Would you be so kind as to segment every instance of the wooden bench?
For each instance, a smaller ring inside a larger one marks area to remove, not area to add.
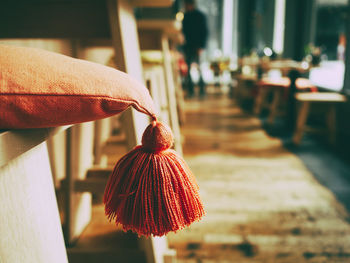
[[[298,145],[301,141],[303,134],[306,129],[305,124],[308,118],[309,114],[310,104],[320,104],[326,108],[326,113],[325,117],[326,119],[329,143],[333,145],[336,141],[336,108],[337,104],[346,102],[346,97],[342,94],[330,92],[321,92],[311,93],[296,93],[295,96],[296,101],[299,105],[299,110],[297,115],[296,124],[296,128],[293,137],[293,142]]]
[[[44,263],[48,262],[57,263],[61,263],[68,262],[66,252],[61,225],[59,213],[57,205],[46,140],[58,133],[62,133],[67,127],[59,127],[61,128],[18,130],[0,132],[0,205],[1,209],[0,218],[0,262],[33,262]]]

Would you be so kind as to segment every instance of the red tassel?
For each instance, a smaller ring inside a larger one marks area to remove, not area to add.
[[[204,210],[198,192],[198,188],[193,175],[183,159],[173,150],[169,149],[172,145],[173,141],[173,136],[169,127],[159,122],[153,121],[146,129],[142,138],[142,145],[135,148],[119,160],[113,172],[108,181],[104,195],[105,212],[109,220],[115,220],[116,224],[122,224],[125,231],[131,230],[141,235],[149,236],[150,235],[161,236],[166,234],[170,231],[176,231],[185,227],[195,221],[200,219],[204,214]]]

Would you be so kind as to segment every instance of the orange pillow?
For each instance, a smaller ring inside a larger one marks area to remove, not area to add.
[[[0,129],[29,128],[51,127],[88,121],[99,119],[117,114],[132,106],[139,111],[151,116],[155,115],[153,102],[147,89],[140,83],[134,80],[126,74],[115,69],[98,64],[73,58],[59,54],[38,49],[0,45]]]

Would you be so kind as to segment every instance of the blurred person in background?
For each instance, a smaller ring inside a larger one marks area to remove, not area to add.
[[[182,30],[184,37],[185,42],[183,48],[186,63],[188,68],[187,75],[185,78],[185,88],[188,97],[193,97],[194,93],[194,84],[190,74],[191,64],[196,62],[199,66],[199,61],[200,55],[206,45],[208,34],[207,20],[203,12],[197,9],[195,4],[195,0],[185,0],[185,11],[184,18],[182,22]],[[199,67],[199,96],[202,97],[205,95],[205,84],[203,80],[200,68]]]

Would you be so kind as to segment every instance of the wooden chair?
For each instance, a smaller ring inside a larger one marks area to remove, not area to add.
[[[133,77],[141,82],[144,81],[137,31],[136,21],[133,15],[133,11],[132,6],[129,1],[124,0],[114,1],[107,1],[112,39],[112,46],[114,50],[115,65],[118,69],[126,72]],[[129,109],[123,113],[121,120],[123,130],[126,135],[126,148],[129,149],[140,143],[143,131],[149,122],[149,118],[133,109]],[[87,170],[86,179],[82,180],[76,180],[74,185],[75,191],[86,191],[101,195],[103,192],[108,176],[112,172],[111,167],[98,167]],[[167,248],[167,242],[165,237],[161,238],[156,238],[152,237],[147,239],[142,237],[138,239],[138,246],[145,254],[146,262],[163,262],[164,258],[168,257],[172,258],[173,251]],[[137,254],[136,250],[130,254]]]
[[[172,129],[174,134],[174,149],[182,155],[182,146],[179,123],[177,98],[181,96],[178,90],[182,88],[178,85],[176,85],[177,81],[174,69],[174,57],[172,56],[169,42],[172,35],[178,35],[179,33],[173,20],[158,21],[156,20],[140,20],[137,24],[141,50],[157,50],[161,52],[162,61],[161,64],[163,68],[165,84],[166,85],[159,88],[164,90],[163,94],[167,99],[169,119],[169,125]]]
[[[68,1],[47,4],[43,2],[29,1],[25,3],[23,9],[12,3],[6,3],[3,10],[17,16],[3,16],[0,25],[0,37],[7,38],[27,38],[31,37],[87,39],[96,38],[111,39],[112,46],[115,53],[115,63],[118,69],[126,72],[139,81],[143,83],[143,76],[136,22],[133,11],[133,6],[152,6],[171,5],[172,1],[166,0],[149,1],[141,0],[132,1],[122,0],[107,0],[105,1],[79,1],[75,3]],[[55,168],[56,178],[67,178],[61,183],[66,197],[64,222],[67,244],[72,246],[89,223],[91,218],[91,193],[99,193],[103,192],[106,179],[106,174],[111,172],[109,167],[94,169],[93,164],[94,156],[93,152],[95,123],[86,123],[79,125],[75,125],[67,131],[67,136],[62,136],[52,142],[52,167],[65,167],[65,172]],[[20,227],[12,227],[10,233],[14,245],[24,247],[26,243],[32,251],[16,250],[17,258],[24,258],[20,262],[66,262],[67,258],[60,225],[56,202],[49,201],[50,208],[43,207],[46,211],[55,212],[52,224],[32,227],[22,222]],[[144,253],[145,261],[150,262],[161,262],[174,259],[174,251],[168,249],[166,238],[152,238],[137,238],[138,249]],[[143,130],[148,125],[149,119],[144,115],[131,109],[124,112],[123,125],[127,135],[126,142],[129,149],[140,143]],[[91,259],[96,251],[69,249],[69,256],[79,256]],[[50,237],[43,235],[39,241],[30,243],[31,239],[40,232],[40,226],[45,232],[47,227],[53,227],[48,233]],[[61,140],[64,144],[66,158],[56,158],[60,155],[56,148]],[[41,197],[55,199],[53,186],[49,194]],[[12,207],[20,212],[23,204],[17,198],[18,204]],[[137,254],[136,250],[132,251],[120,249],[119,253]],[[12,237],[28,233],[25,239],[17,239]],[[77,51],[77,41],[72,41],[73,51]],[[40,219],[40,214],[32,211],[35,219]],[[56,249],[50,258],[49,252],[56,244]],[[20,167],[34,173],[33,164],[31,168]],[[17,194],[23,200],[27,200],[25,191],[22,196]],[[65,10],[65,19],[62,21],[62,10]],[[2,213],[6,219],[10,211]],[[46,240],[56,239],[54,243],[46,242]],[[50,21],[46,21],[47,14],[50,14]],[[22,15],[22,10],[26,10],[26,15]],[[14,216],[20,218],[19,214],[15,212]],[[52,174],[45,173],[46,178]],[[119,258],[123,260],[123,256],[119,254]],[[43,220],[47,218],[43,213]],[[75,20],[82,21],[83,25]],[[167,43],[163,42],[165,49]],[[42,12],[37,12],[38,7]],[[22,25],[26,25],[24,31]],[[46,159],[41,160],[46,163]],[[172,121],[176,121],[175,117]],[[9,174],[13,173],[5,171]]]
[[[293,141],[296,145],[300,144],[303,134],[307,129],[305,126],[305,124],[308,118],[310,110],[310,106],[316,104],[321,105],[325,109],[326,113],[324,116],[326,120],[327,125],[328,139],[330,144],[335,144],[336,140],[336,106],[340,103],[346,102],[346,97],[343,95],[338,93],[328,92],[321,93],[320,91],[315,93],[299,93],[295,94],[295,98],[299,106],[299,110],[297,116],[296,125],[296,129],[293,136]]]
[[[156,101],[156,109],[159,115],[159,120],[169,125],[170,125],[169,107],[166,89],[163,87],[166,87],[164,76],[164,70],[161,65],[153,64],[143,64],[144,72],[144,77],[146,85],[147,86],[154,101]]]

